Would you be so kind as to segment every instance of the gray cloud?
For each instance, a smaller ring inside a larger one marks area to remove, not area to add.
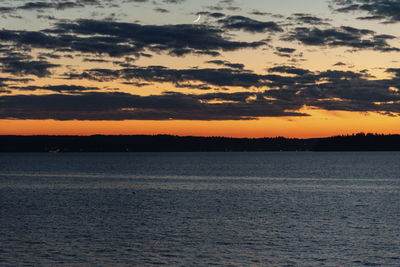
[[[232,103],[206,103],[200,100],[202,96],[187,95],[172,92],[168,92],[162,95],[141,96],[122,93],[86,93],[71,95],[58,94],[48,95],[22,95],[0,96],[0,118],[29,119],[82,120],[167,120],[171,119],[194,120],[246,120],[272,116],[305,116],[306,114],[288,111],[289,107],[300,108],[294,104],[289,106],[281,101],[271,101],[261,97],[255,100],[239,101]],[[205,94],[204,99],[224,99],[223,95],[211,97]],[[233,98],[229,93],[226,97]]]
[[[14,90],[25,91],[31,91],[44,90],[62,93],[80,93],[86,91],[96,91],[101,89],[97,87],[89,87],[74,85],[55,85],[39,86],[35,86],[31,85],[29,86],[10,86],[9,88]]]
[[[153,82],[167,82],[174,83],[177,89],[182,88],[209,90],[213,87],[238,86],[245,88],[264,88],[263,91],[229,92],[214,92],[196,95],[173,92],[166,92],[160,95],[143,96],[120,93],[88,92],[99,90],[94,87],[69,86],[65,85],[40,87],[36,86],[14,87],[5,85],[2,90],[13,88],[20,90],[48,90],[60,93],[51,95],[17,95],[0,97],[0,118],[72,120],[124,120],[128,119],[153,120],[181,119],[186,120],[243,120],[274,116],[306,116],[300,109],[305,106],[329,110],[337,110],[359,112],[374,112],[394,116],[400,116],[400,70],[392,68],[385,70],[393,74],[393,78],[371,80],[366,72],[328,70],[317,72],[292,66],[283,65],[269,68],[267,74],[256,74],[244,69],[221,68],[217,69],[189,69],[177,70],[159,66],[130,68],[117,70],[99,69],[88,70],[76,78],[94,79],[98,80],[117,79],[125,80],[127,84],[144,84],[148,86]],[[214,63],[227,64],[223,61]]]
[[[32,56],[17,53],[9,52],[4,56],[0,58],[1,68],[3,73],[9,73],[17,76],[34,75],[38,77],[43,77],[51,75],[50,69],[60,66],[49,62],[44,60],[32,60]]]
[[[80,74],[73,75],[72,78],[103,80],[114,80],[119,79],[139,82],[143,81],[150,82],[167,82],[175,84],[177,88],[203,89],[208,90],[214,87],[227,87],[236,86],[244,88],[266,88],[265,95],[268,99],[273,99],[272,103],[279,103],[273,101],[285,101],[291,108],[293,103],[297,107],[308,106],[331,110],[362,111],[380,112],[395,115],[399,114],[400,108],[396,107],[400,102],[399,88],[400,84],[400,71],[396,69],[388,69],[387,72],[395,74],[393,79],[371,80],[368,72],[362,71],[358,72],[348,71],[329,70],[317,72],[292,66],[283,65],[269,68],[267,74],[256,74],[244,69],[221,68],[217,69],[191,69],[175,70],[160,66],[130,68],[117,70],[97,69],[88,70]],[[216,61],[212,64],[226,65],[226,61]]]
[[[147,67],[137,67],[125,68],[117,70],[109,69],[90,69],[78,74],[72,73],[67,74],[67,78],[72,79],[88,79],[102,81],[122,79],[127,80],[133,80],[151,82],[164,82],[177,84],[181,84],[185,82],[199,82],[214,86],[222,87],[223,86],[236,86],[245,88],[256,87],[261,87],[267,85],[267,76],[256,74],[250,71],[238,68],[220,68],[216,69],[212,68],[196,69],[172,69],[162,66],[151,66]],[[225,62],[214,61],[214,63],[229,64]]]
[[[232,63],[228,61],[222,60],[211,60],[204,63],[214,64],[216,65],[228,67],[234,69],[238,69],[243,70],[245,66],[243,65],[245,64],[236,63]]]
[[[92,6],[103,7],[106,5],[114,5],[110,1],[98,0],[76,0],[58,1],[54,0],[46,1],[25,1],[18,1],[23,3],[19,4],[21,5],[0,6],[0,12],[7,13],[22,10],[29,10],[42,11],[48,9],[52,9],[63,10],[73,8],[81,8],[87,6]]]
[[[319,25],[329,25],[329,19],[323,19],[318,17],[311,14],[300,13],[296,13],[286,19],[292,23],[300,24]]]
[[[174,56],[181,56],[192,53],[194,54],[215,56],[219,55],[219,51],[231,51],[248,48],[256,48],[265,45],[263,41],[255,42],[248,42],[234,41],[223,36],[224,31],[213,27],[204,26],[182,25],[164,25],[160,26],[152,25],[142,25],[134,23],[122,23],[110,21],[86,20],[80,20],[75,22],[58,23],[54,29],[39,31],[20,31],[0,30],[0,41],[10,43],[18,47],[25,47],[51,49],[57,51],[72,52],[80,52],[96,54],[107,54],[112,57],[119,57],[128,55],[141,56],[147,50],[154,52],[166,52]]]
[[[226,29],[231,30],[242,30],[248,32],[254,33],[273,32],[281,32],[283,31],[281,27],[275,22],[271,21],[265,22],[254,20],[250,18],[242,16],[230,16],[216,21],[220,24]]]
[[[332,0],[335,10],[339,12],[363,12],[368,15],[360,18],[360,19],[369,20],[381,20],[386,23],[395,23],[400,21],[400,6],[398,1],[392,0]]]
[[[390,35],[378,35],[373,31],[365,29],[359,29],[346,26],[341,26],[343,27],[322,29],[314,27],[310,28],[304,27],[298,27],[288,33],[283,39],[287,41],[298,41],[304,45],[338,47],[348,47],[354,49],[370,49],[385,52],[400,51],[400,49],[389,45],[387,41],[397,37]]]

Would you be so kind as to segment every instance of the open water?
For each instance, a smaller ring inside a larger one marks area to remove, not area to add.
[[[288,266],[400,266],[400,153],[391,152],[341,153],[284,152],[280,153],[136,153],[0,154],[0,266],[36,265],[71,266],[91,265],[107,266]]]

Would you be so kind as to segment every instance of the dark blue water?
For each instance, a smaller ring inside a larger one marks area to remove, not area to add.
[[[226,266],[400,266],[400,153],[143,153],[107,154],[0,154],[0,266],[33,265],[55,265],[146,266],[150,265],[197,266],[221,265]]]

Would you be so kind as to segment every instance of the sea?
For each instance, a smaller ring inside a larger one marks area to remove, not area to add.
[[[0,266],[257,266],[400,266],[400,152],[277,152],[205,153],[30,153],[0,154]]]

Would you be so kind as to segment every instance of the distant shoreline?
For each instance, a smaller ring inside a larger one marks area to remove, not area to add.
[[[273,138],[243,138],[209,137],[178,136],[166,135],[103,135],[81,136],[65,136],[43,135],[32,136],[0,135],[0,152],[52,152],[56,153],[61,152],[228,152],[299,151],[400,151],[400,135],[392,135],[370,134],[359,133],[359,134],[321,138],[314,138],[304,139],[279,137]]]

